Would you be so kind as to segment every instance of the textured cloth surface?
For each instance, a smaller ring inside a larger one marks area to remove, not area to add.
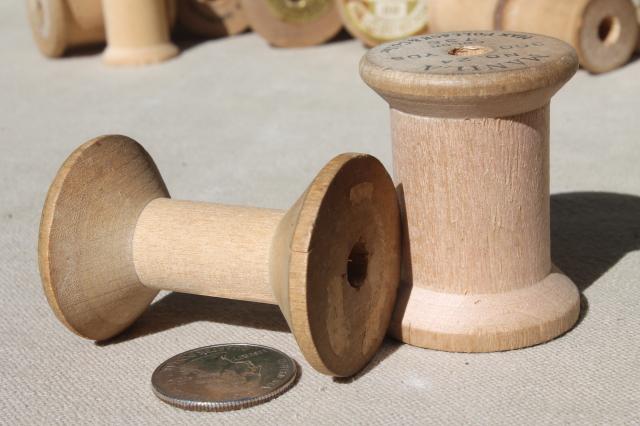
[[[357,70],[364,48],[352,39],[306,49],[273,49],[254,34],[192,45],[175,60],[154,67],[115,69],[103,65],[96,51],[59,60],[45,60],[35,48],[27,24],[23,1],[5,1],[0,3],[0,147],[0,383],[0,424],[192,424],[215,423],[308,424],[462,424],[638,424],[640,420],[640,138],[640,60],[602,77],[581,72],[555,97],[552,106],[552,209],[554,262],[579,284],[583,297],[583,315],[575,328],[553,342],[526,349],[501,353],[465,354],[431,351],[387,341],[371,365],[351,381],[338,381],[318,374],[306,364],[277,307],[163,292],[134,326],[112,342],[96,344],[73,335],[56,320],[43,295],[37,268],[36,246],[40,212],[48,186],[62,162],[75,147],[92,137],[107,133],[127,134],[142,143],[154,158],[174,198],[288,208],[327,160],[343,151],[371,152],[391,167],[388,111],[385,103],[361,82]],[[158,401],[150,390],[150,374],[167,357],[192,348],[224,342],[250,342],[277,347],[294,357],[303,370],[297,386],[274,401],[244,411],[225,413],[187,413]]]

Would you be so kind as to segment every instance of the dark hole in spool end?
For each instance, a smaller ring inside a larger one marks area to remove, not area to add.
[[[621,26],[619,19],[616,17],[611,16],[607,16],[603,18],[598,27],[598,36],[600,40],[606,45],[611,45],[617,42],[620,36]]]
[[[489,53],[492,49],[482,46],[460,46],[462,47],[457,47],[450,50],[448,52],[449,55],[458,56],[477,56]]]
[[[306,7],[307,3],[307,0],[285,0],[285,3],[287,7],[301,9]]]
[[[350,285],[355,288],[360,288],[364,283],[367,277],[368,261],[369,254],[364,243],[359,240],[352,248],[347,261],[347,279]]]

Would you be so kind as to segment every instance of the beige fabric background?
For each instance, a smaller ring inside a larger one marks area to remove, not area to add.
[[[40,210],[49,184],[63,160],[78,145],[97,134],[122,133],[138,139],[154,157],[174,198],[287,208],[326,161],[341,151],[367,151],[390,165],[389,129],[386,105],[358,78],[357,63],[365,49],[351,39],[304,50],[274,50],[253,34],[194,45],[175,60],[162,65],[136,69],[107,69],[95,53],[53,61],[42,58],[31,41],[22,1],[0,1],[0,424],[385,424],[638,424],[640,420],[640,129],[640,60],[604,76],[590,76],[582,70],[554,100],[552,110],[553,253],[555,262],[579,284],[583,294],[584,315],[575,329],[550,343],[523,350],[489,354],[455,354],[420,349],[388,341],[370,367],[348,383],[319,375],[305,363],[277,307],[164,293],[129,331],[111,343],[95,344],[71,334],[55,319],[42,293],[36,263],[36,244]],[[273,402],[244,411],[218,414],[184,412],[161,403],[150,391],[150,374],[161,361],[184,350],[222,342],[252,342],[278,347],[294,357],[303,369],[300,381],[293,389]]]

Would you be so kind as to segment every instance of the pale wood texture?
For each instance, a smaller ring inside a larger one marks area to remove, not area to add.
[[[552,271],[550,255],[549,201],[549,99],[576,71],[578,64],[575,52],[565,43],[542,36],[503,32],[476,32],[435,34],[380,46],[367,53],[361,63],[361,75],[367,83],[390,103],[395,176],[404,219],[403,269],[401,289],[389,332],[400,340],[418,346],[450,351],[478,352],[514,349],[544,342],[566,331],[576,322],[579,311],[579,294],[574,284],[560,272]]]
[[[569,43],[577,50],[581,65],[590,72],[599,73],[615,69],[625,64],[632,55],[638,39],[638,22],[634,19],[633,6],[630,0],[494,0],[464,0],[460,1],[440,0],[432,0],[429,6],[430,16],[430,27],[435,32],[463,30],[485,30],[494,29],[535,33],[554,37]]]
[[[348,376],[360,370],[374,354],[386,333],[395,302],[400,272],[400,220],[395,189],[391,179],[380,162],[369,156],[351,154],[335,157],[316,177],[306,192],[290,210],[280,223],[277,237],[273,239],[271,270],[272,282],[276,283],[288,275],[289,284],[275,291],[281,306],[288,306],[283,311],[298,342],[305,352],[306,359],[318,369],[339,376]],[[286,262],[275,262],[277,258],[286,258]]]
[[[336,35],[343,26],[334,0],[242,0],[242,7],[252,29],[259,34],[273,46],[282,47],[303,47],[324,43]]]
[[[182,25],[194,34],[205,37],[220,37],[237,34],[245,31],[248,27],[248,22],[241,5],[241,0],[181,0],[178,2],[179,10],[179,20]]]
[[[506,0],[502,16],[501,29],[508,30],[540,33],[558,38],[569,43],[576,48],[582,67],[597,74],[618,68],[628,62],[636,46],[638,38],[638,23],[634,15],[634,9],[630,0],[540,0],[534,4],[528,0]]]
[[[415,285],[452,293],[497,293],[527,286],[544,278],[551,271],[549,216],[549,107],[545,107],[510,118],[445,119],[413,115],[392,109],[391,115],[394,162],[394,176],[403,198],[409,233],[405,241],[410,256],[411,274]]]
[[[386,99],[397,109],[422,115],[463,118],[474,117],[498,117],[518,114],[540,108],[548,103],[549,99],[575,72],[577,58],[574,50],[564,42],[546,37],[512,32],[474,31],[419,36],[402,41],[389,43],[369,51],[360,64],[360,71],[364,81]]]
[[[428,25],[427,0],[336,0],[339,13],[345,26],[349,33],[361,40],[366,46],[373,46],[386,42],[425,33]]]
[[[27,5],[30,24],[34,38],[39,49],[45,56],[56,57],[61,56],[70,48],[104,42],[105,34],[101,2],[100,0],[28,0]]]
[[[38,248],[40,272],[47,299],[57,316],[69,329],[86,338],[101,340],[114,336],[130,325],[147,307],[158,291],[140,285],[133,263],[132,241],[138,215],[152,199],[169,196],[166,188],[153,162],[143,148],[125,136],[93,139],[75,150],[62,166],[49,190],[42,215]]]
[[[106,339],[120,332],[140,315],[159,289],[269,303],[278,303],[306,359],[318,371],[337,376],[349,376],[360,370],[372,357],[384,338],[393,312],[400,273],[400,214],[393,182],[380,162],[371,156],[356,154],[341,154],[326,165],[291,209],[285,212],[271,210],[171,200],[153,163],[142,147],[132,140],[121,136],[107,136],[90,141],[81,147],[66,161],[51,187],[44,209],[40,231],[39,254],[41,275],[49,303],[62,322],[77,334],[94,339]]]
[[[186,293],[276,304],[269,282],[269,253],[272,237],[284,212],[274,210],[164,199],[156,199],[147,205],[138,219],[133,242],[133,259],[140,281],[148,287]]]
[[[105,63],[112,65],[141,65],[161,62],[177,55],[178,49],[170,40],[169,17],[169,9],[166,3],[156,0],[138,0],[134,2],[129,0],[103,0],[103,9],[105,18],[107,37],[107,47],[103,55]]]
[[[105,43],[106,37],[101,0],[27,0],[29,18],[34,38],[41,52],[46,56],[55,57],[61,56],[70,49],[87,45]],[[166,0],[170,25],[172,28],[176,19],[176,0]]]

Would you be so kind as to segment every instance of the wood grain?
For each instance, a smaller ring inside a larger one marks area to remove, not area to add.
[[[561,41],[537,35],[489,31],[462,31],[417,37],[380,46],[367,53],[361,62],[361,74],[364,80],[390,104],[395,178],[401,203],[404,230],[402,283],[390,329],[391,335],[411,345],[449,351],[480,352],[513,349],[541,343],[562,334],[576,322],[579,311],[579,292],[567,277],[552,269],[550,254],[549,199],[549,102],[552,95],[576,72],[578,61],[572,48]]]
[[[275,210],[164,199],[155,199],[147,205],[138,218],[133,241],[133,259],[140,281],[147,287],[194,294],[276,304],[269,282],[269,252],[272,238],[283,213]]]
[[[147,307],[158,291],[140,285],[133,262],[132,242],[138,216],[148,202],[156,198],[169,196],[166,188],[153,162],[144,149],[130,139],[122,136],[112,136],[93,139],[75,150],[62,166],[49,190],[42,214],[38,248],[40,272],[47,299],[59,319],[73,332],[90,339],[101,340],[114,336],[130,325]]]
[[[314,368],[326,374],[347,377],[357,372],[372,358],[385,336],[394,307],[400,272],[400,228],[399,209],[393,182],[380,162],[371,156],[356,154],[343,154],[330,161],[319,173],[293,207],[286,212],[265,209],[171,200],[153,163],[142,147],[132,140],[121,136],[105,136],[91,141],[76,150],[64,164],[49,191],[40,228],[39,253],[41,276],[49,303],[61,321],[74,332],[92,339],[105,339],[116,335],[137,318],[160,289],[211,296],[278,304],[282,311],[305,357]]]

